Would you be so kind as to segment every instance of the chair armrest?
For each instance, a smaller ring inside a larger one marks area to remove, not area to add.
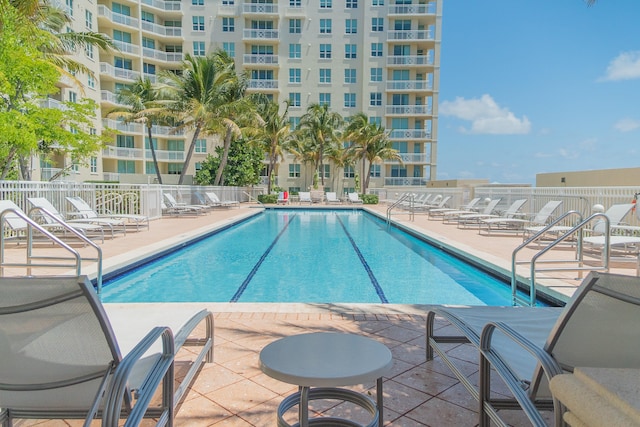
[[[127,389],[128,379],[134,366],[158,340],[162,339],[162,351],[146,375],[141,385],[136,391],[136,403],[123,426],[138,426],[144,415],[160,383],[163,383],[163,413],[158,417],[158,425],[165,424],[173,418],[174,405],[173,398],[174,356],[175,358],[173,332],[167,327],[155,327],[123,358],[116,368],[109,388],[105,394],[105,403],[102,421],[103,426],[119,425],[120,414]]]

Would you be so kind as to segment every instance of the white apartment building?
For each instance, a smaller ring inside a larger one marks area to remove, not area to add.
[[[81,90],[70,85],[63,85],[58,100],[68,100],[78,96],[88,96],[100,103],[102,119],[96,126],[98,133],[107,128],[118,130],[117,136],[87,167],[81,166],[64,179],[81,180],[104,180],[137,183],[154,182],[156,177],[143,124],[126,124],[105,116],[117,103],[117,92],[141,75],[154,80],[161,70],[179,70],[184,53],[203,55],[222,48],[235,58],[238,71],[246,70],[251,77],[249,91],[266,93],[279,103],[290,101],[289,115],[292,125],[296,125],[311,103],[326,103],[345,118],[362,111],[389,130],[393,145],[401,154],[402,162],[388,161],[374,166],[369,187],[419,186],[436,177],[437,125],[442,0],[65,0],[67,9],[73,12],[75,30],[92,29],[105,34],[114,40],[119,51],[106,53],[96,50],[77,55],[93,69],[97,78],[82,76],[87,85]],[[169,127],[155,126],[152,137],[164,183],[175,183],[182,168],[191,134],[177,133]],[[311,166],[298,164],[291,156],[278,166],[277,185],[292,191],[308,188],[311,183]],[[336,169],[329,161],[324,170],[326,190],[342,192],[353,189],[355,175],[361,168]],[[207,155],[214,152],[216,138],[208,137],[198,141],[189,169],[191,177]],[[43,179],[52,172],[42,169]]]

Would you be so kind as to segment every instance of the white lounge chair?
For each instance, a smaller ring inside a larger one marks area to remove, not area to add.
[[[413,209],[416,211],[430,212],[433,209],[444,209],[447,204],[452,197],[453,196],[447,196],[440,198],[438,202],[430,203],[419,205],[415,205]]]
[[[98,214],[86,201],[79,197],[75,196],[66,197],[67,201],[78,211],[75,213],[79,219],[88,219],[92,220],[99,219],[110,219],[124,224],[125,228],[128,223],[134,225],[136,230],[139,230],[141,226],[149,229],[149,218],[143,215],[131,214]]]
[[[173,425],[174,411],[204,362],[213,362],[213,317],[211,312],[184,307],[161,307],[120,304],[102,306],[87,276],[57,276],[53,277],[0,277],[0,413],[0,417],[8,426],[16,419],[28,418],[45,419],[83,419],[88,427],[97,416],[102,418],[101,426],[118,426],[121,418],[127,418],[126,426],[138,426],[143,417],[155,418],[156,425]],[[178,388],[174,390],[174,365],[184,363],[190,365]],[[188,346],[189,350],[179,351]]]
[[[311,198],[311,193],[309,192],[299,192],[299,204],[305,203],[309,203],[311,205],[313,202]]]
[[[348,194],[348,199],[351,204],[363,204],[363,202],[360,198],[357,192],[351,192],[349,193]]]
[[[458,228],[466,228],[470,226],[475,226],[479,227],[482,220],[490,218],[500,218],[502,219],[513,218],[518,215],[520,210],[524,205],[527,201],[527,199],[520,199],[515,201],[500,215],[476,213],[477,214],[469,214],[461,215],[458,219]]]
[[[337,197],[337,193],[335,192],[327,192],[326,195],[326,202],[329,204],[340,204],[343,202]]]
[[[76,219],[66,219],[48,199],[41,197],[31,197],[27,199],[42,220],[48,227],[56,227],[57,224],[63,223],[79,231],[88,237],[95,235],[99,237],[104,241],[104,233],[105,229],[109,231],[113,239],[115,235],[114,225],[109,222],[103,223],[98,223]]]
[[[432,361],[434,349],[476,400],[479,400],[480,426],[488,426],[490,419],[498,425],[506,425],[497,410],[522,409],[533,426],[547,426],[546,422],[539,411],[554,409],[555,425],[562,426],[562,408],[547,389],[550,378],[580,366],[640,368],[640,328],[636,327],[640,314],[640,279],[636,277],[592,272],[585,279],[564,308],[522,307],[449,307],[435,308],[427,313],[427,359]],[[470,371],[461,367],[447,352],[449,343],[470,343],[478,350],[480,358],[480,374],[477,388],[467,376]],[[492,394],[491,372],[498,373],[514,397]],[[435,316],[443,318],[459,331],[460,335],[442,335],[434,328]]]
[[[457,223],[460,218],[466,215],[473,215],[477,214],[488,215],[492,215],[501,200],[502,199],[499,198],[490,200],[485,207],[485,208],[477,212],[472,211],[460,210],[445,212],[443,215],[443,223]]]
[[[205,192],[206,197],[215,205],[218,205],[224,207],[239,207],[239,202],[234,200],[224,200],[226,201],[221,200],[215,192]]]
[[[278,193],[277,202],[278,203],[276,204],[283,205],[289,204],[289,194],[287,191],[283,191]]]
[[[205,214],[209,210],[209,206],[200,205],[196,205],[177,202],[173,195],[169,193],[163,193],[165,199],[169,208],[179,208],[179,209],[192,211],[198,213]]]
[[[518,218],[488,218],[480,220],[480,224],[479,233],[486,232],[486,235],[496,231],[505,232],[503,231],[513,232],[526,233],[525,229],[525,225],[534,226],[543,226],[548,223],[555,211],[562,205],[563,201],[548,201],[532,219]]]
[[[449,212],[468,213],[470,214],[475,212],[475,206],[480,202],[481,198],[478,197],[471,200],[466,204],[461,206],[458,208],[434,208],[429,210],[429,219],[437,218],[441,218]]]
[[[637,270],[640,274],[640,267],[637,263],[640,252],[640,236],[634,235],[621,235],[612,233],[628,233],[632,231],[640,230],[640,228],[628,226],[623,223],[624,218],[631,212],[634,204],[617,204],[611,206],[605,213],[609,221],[610,227],[608,239],[606,233],[606,223],[602,220],[598,220],[593,227],[591,231],[592,235],[583,238],[583,244],[585,251],[591,249],[596,253],[600,255],[603,253],[603,249],[608,241],[609,247],[609,252],[613,259],[617,261],[632,261],[636,264]]]

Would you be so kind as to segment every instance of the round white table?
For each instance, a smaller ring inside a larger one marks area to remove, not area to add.
[[[340,399],[358,405],[371,413],[373,420],[366,426],[383,425],[383,406],[382,377],[392,368],[392,354],[386,346],[374,340],[353,334],[320,332],[290,336],[273,342],[265,347],[260,354],[260,367],[263,372],[271,377],[287,383],[298,385],[300,390],[284,399],[278,409],[278,426],[283,427],[290,425],[283,420],[284,413],[293,406],[299,405],[299,426],[304,427],[316,424],[327,424],[334,426],[359,426],[352,421],[339,418],[325,417],[309,419],[308,412],[308,401],[316,399]],[[364,383],[376,380],[377,402],[360,393],[337,387]]]

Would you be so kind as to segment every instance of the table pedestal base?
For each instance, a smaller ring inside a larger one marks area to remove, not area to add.
[[[300,391],[285,398],[278,407],[277,422],[277,427],[298,427],[301,425],[308,425],[310,426],[319,425],[331,427],[373,427],[379,425],[379,412],[378,408],[372,399],[360,393],[350,390],[338,388],[327,388],[319,387]],[[334,417],[325,417],[311,418],[305,423],[308,413],[308,401],[304,402],[307,394],[309,400],[340,400],[352,403],[362,408],[371,414],[372,418],[368,424],[364,425],[346,419]],[[301,418],[298,423],[291,425],[286,422],[283,418],[285,413],[290,409],[299,404]],[[302,404],[300,403],[302,394],[303,400]]]

